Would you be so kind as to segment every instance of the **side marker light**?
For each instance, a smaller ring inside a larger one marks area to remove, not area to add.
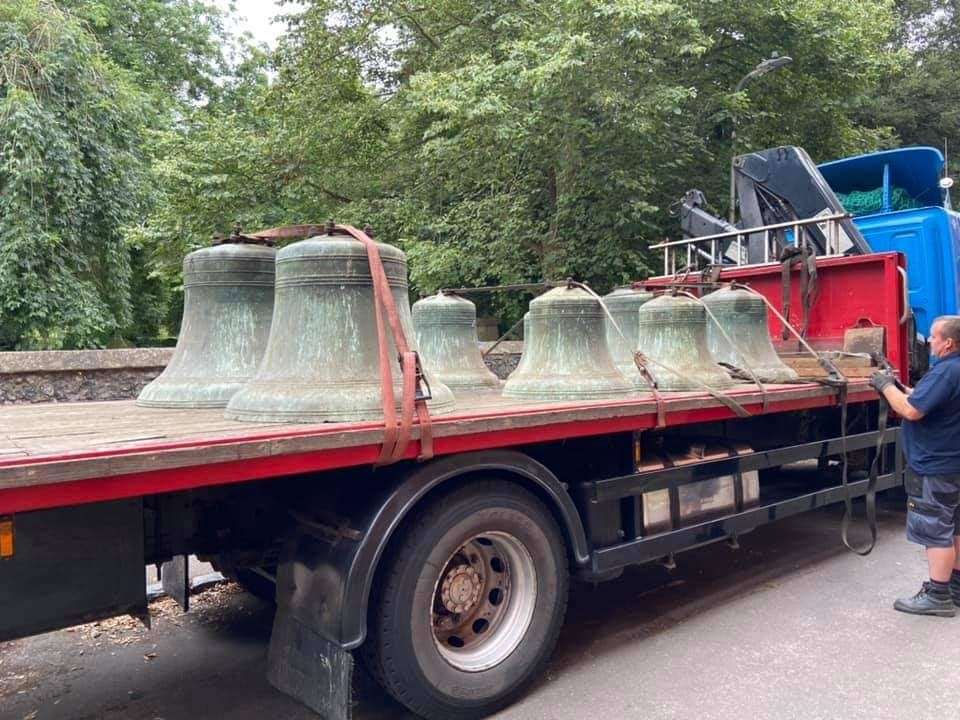
[[[5,559],[12,558],[14,554],[14,532],[13,519],[9,517],[5,518],[0,518],[0,559]]]

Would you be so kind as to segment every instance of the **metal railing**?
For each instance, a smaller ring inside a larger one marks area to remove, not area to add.
[[[820,256],[842,255],[845,249],[840,246],[843,239],[849,239],[842,226],[842,221],[849,219],[850,215],[846,213],[839,213],[742,229],[716,234],[651,245],[650,250],[664,250],[664,275],[674,275],[686,269],[698,269],[705,265],[723,265],[736,266],[777,262],[780,248],[792,244],[804,249],[810,248],[810,226],[817,225],[826,240],[825,252],[816,252]],[[751,236],[763,235],[763,261],[748,262],[745,244]],[[789,230],[793,235],[793,243],[786,243],[786,234]],[[678,264],[678,257],[683,258],[685,253],[685,264]],[[814,250],[820,250],[819,243],[813,243]]]

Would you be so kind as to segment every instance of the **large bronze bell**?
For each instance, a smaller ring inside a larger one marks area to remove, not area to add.
[[[434,377],[455,392],[499,388],[500,380],[487,368],[480,353],[476,323],[476,308],[473,302],[457,295],[441,293],[418,301],[411,307],[417,342],[423,364],[433,372]]]
[[[702,301],[710,310],[717,322],[708,323],[708,345],[714,360],[752,371],[762,383],[779,383],[793,381],[798,378],[797,373],[782,362],[775,352],[769,332],[767,310],[763,300],[747,290],[724,287],[705,296]],[[728,337],[726,337],[717,327],[718,323]],[[737,349],[731,346],[730,341],[734,343]]]
[[[696,300],[680,295],[664,294],[645,303],[638,311],[639,321],[637,350],[654,362],[647,363],[647,368],[661,390],[670,391],[688,391],[703,390],[702,383],[714,389],[725,389],[734,384],[726,370],[717,364],[710,355],[707,338],[707,316],[703,305]]]
[[[267,343],[270,329],[274,297],[275,249],[261,245],[228,243],[201,249],[187,255],[183,264],[184,308],[181,327],[175,351],[166,369],[140,393],[136,404],[153,407],[190,408],[223,407],[240,387],[253,376]]]
[[[604,296],[604,302],[617,327],[614,326],[609,317],[606,318],[606,336],[609,349],[616,364],[623,374],[639,388],[646,389],[647,385],[641,376],[634,360],[634,354],[637,344],[639,316],[639,308],[653,297],[652,293],[629,287],[621,287]]]
[[[626,379],[616,366],[607,346],[603,310],[598,299],[583,289],[576,287],[557,287],[530,302],[525,330],[524,349],[518,368],[507,378],[503,393],[505,397],[538,401],[585,400],[623,397],[635,393],[634,385]]]
[[[323,235],[292,243],[278,252],[274,317],[267,348],[255,377],[232,398],[225,413],[229,419],[270,422],[341,422],[383,419],[374,294],[366,249],[359,241],[339,235]],[[393,246],[377,243],[407,342],[416,349],[407,290],[407,267],[404,253]],[[433,398],[427,404],[434,415],[452,410],[454,405],[451,391],[423,368]],[[402,390],[399,362],[392,362],[395,398],[399,409]],[[391,339],[390,358],[398,358]]]

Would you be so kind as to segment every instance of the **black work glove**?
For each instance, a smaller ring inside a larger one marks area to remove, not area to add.
[[[878,393],[882,395],[884,390],[889,386],[896,384],[896,380],[889,374],[881,372],[875,372],[870,379],[870,384]]]

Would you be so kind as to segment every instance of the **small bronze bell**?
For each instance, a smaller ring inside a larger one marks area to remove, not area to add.
[[[734,383],[725,369],[718,365],[710,355],[707,342],[707,316],[704,307],[696,300],[680,295],[664,294],[645,303],[639,310],[639,326],[637,350],[655,362],[648,363],[647,368],[661,391],[692,391],[703,390],[701,383],[718,390],[731,387]]]
[[[783,383],[797,380],[798,374],[782,362],[774,349],[769,331],[767,309],[763,300],[747,290],[724,287],[705,296],[702,301],[709,309],[720,326],[739,351],[735,349],[719,330],[714,322],[710,322],[708,328],[708,345],[714,360],[752,371],[762,383]]]
[[[359,241],[340,235],[323,235],[296,242],[280,250],[277,256],[276,296],[273,323],[264,357],[253,379],[232,398],[224,415],[231,419],[265,422],[340,422],[383,419],[374,293],[366,249]],[[416,346],[409,307],[406,256],[395,247],[378,242],[379,251],[398,312],[400,323],[413,350]],[[454,405],[451,391],[424,367],[424,374],[433,398],[427,402],[432,414],[452,411]],[[399,408],[402,389],[399,361],[392,362],[395,399]],[[398,358],[391,339],[390,358]]]
[[[434,377],[455,392],[499,388],[501,382],[486,366],[481,355],[477,335],[476,308],[473,302],[457,295],[441,293],[418,301],[412,307],[413,323],[423,364],[433,372]]]
[[[604,296],[604,301],[609,312],[619,328],[619,332],[607,316],[606,321],[606,337],[611,354],[620,371],[639,388],[646,389],[647,385],[641,376],[634,360],[634,354],[637,342],[639,323],[639,308],[654,297],[651,293],[629,287],[621,287]]]
[[[505,397],[537,401],[586,400],[624,397],[635,393],[634,385],[624,377],[614,363],[607,346],[603,310],[598,299],[583,289],[576,287],[557,287],[533,300],[525,320],[524,350],[518,367],[507,379],[503,393]]]
[[[137,404],[150,407],[190,408],[223,407],[240,387],[253,376],[267,343],[273,310],[275,261],[276,252],[273,248],[255,244],[226,243],[191,252],[184,260],[184,312],[176,348],[170,362],[162,374],[144,388],[138,397]]]

